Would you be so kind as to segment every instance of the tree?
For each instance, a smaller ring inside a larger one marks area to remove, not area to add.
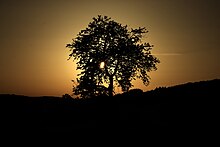
[[[127,25],[123,25],[111,19],[110,17],[98,15],[98,17],[94,17],[92,22],[89,23],[87,29],[81,30],[75,39],[73,39],[71,43],[65,46],[70,49],[69,59],[73,58],[73,61],[77,61],[77,70],[81,70],[81,74],[78,74],[77,83],[73,90],[74,93],[83,97],[90,97],[102,94],[104,93],[110,96],[113,96],[115,86],[121,87],[124,92],[129,90],[133,86],[131,82],[137,78],[141,79],[146,87],[149,83],[150,78],[147,73],[153,70],[157,70],[156,64],[160,62],[159,60],[151,54],[151,50],[153,46],[148,43],[142,43],[142,39],[144,34],[148,32],[145,27],[141,27],[134,29],[128,29]],[[108,85],[107,87],[104,85]]]

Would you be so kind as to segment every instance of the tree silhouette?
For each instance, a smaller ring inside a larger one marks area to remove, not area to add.
[[[106,94],[110,96],[113,96],[115,86],[121,87],[124,92],[129,90],[129,88],[133,86],[131,82],[137,78],[141,79],[146,87],[149,83],[149,77],[147,73],[153,70],[157,70],[156,64],[160,62],[159,60],[151,54],[151,50],[153,46],[148,43],[142,43],[142,39],[144,34],[148,32],[144,27],[142,28],[140,27],[136,29],[128,29],[127,25],[123,26],[123,25],[111,19],[110,17],[98,15],[98,17],[94,17],[92,22],[89,23],[87,29],[81,30],[75,39],[73,39],[71,43],[66,45],[67,48],[70,48],[71,53],[69,55],[69,59],[73,57],[73,61],[77,61],[77,70],[81,70],[81,74],[78,74],[79,78],[77,78],[77,85],[73,89],[74,94],[79,95],[82,97],[90,97],[102,94]]]

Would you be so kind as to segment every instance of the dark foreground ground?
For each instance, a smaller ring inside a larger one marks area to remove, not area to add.
[[[114,96],[113,98],[103,97],[99,97],[88,99],[76,99],[60,97],[32,97],[2,94],[0,98],[1,116],[1,126],[0,124],[1,133],[14,133],[18,132],[29,133],[66,132],[74,132],[80,130],[113,130],[118,131],[127,130],[135,130],[146,131],[154,129],[181,130],[191,130],[201,131],[213,129],[218,125],[217,121],[219,116],[218,110],[218,104],[220,85],[220,80],[216,79],[214,80],[183,84],[171,87],[160,87],[148,92],[143,92],[139,89],[133,90],[127,93]]]

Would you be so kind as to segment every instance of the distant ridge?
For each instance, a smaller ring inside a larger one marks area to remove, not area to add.
[[[173,86],[169,86],[172,87],[180,86],[189,85],[193,85],[194,84],[195,85],[206,84],[204,83],[208,84],[206,83],[213,84],[217,84],[215,85],[220,84],[220,79],[212,79],[210,80],[206,80],[191,82],[187,82],[182,84],[178,84]]]
[[[213,85],[219,86],[220,82],[220,79],[212,79],[210,80],[204,80],[200,81],[188,82],[180,84],[178,84],[170,86],[164,86],[160,87],[160,86],[155,88],[155,89],[149,91],[153,91],[161,88],[176,88],[189,87],[203,85],[203,86],[206,85],[208,86],[209,85],[215,86]],[[147,90],[146,92],[148,92]]]
[[[201,88],[200,90],[204,90],[204,88],[209,88],[207,89],[213,91],[220,90],[220,79],[216,78],[217,79],[205,80],[192,82],[188,82],[180,84],[172,85],[174,86],[162,86],[156,87],[156,88],[152,90],[146,91],[143,93],[147,93],[158,92],[158,90],[162,90],[168,89],[166,90],[183,89],[181,88],[188,90],[190,89],[199,90],[199,88]],[[62,96],[58,97],[60,96],[29,96],[24,95],[10,94],[0,94],[0,97],[5,97],[9,96],[16,97],[22,97],[39,98],[50,98],[48,99],[54,98],[54,99],[58,98],[62,98]],[[130,91],[136,90],[138,89],[133,89]],[[141,91],[143,92],[140,88],[139,91]],[[115,94],[118,95],[122,95],[120,94]]]
[[[143,92],[141,89],[133,89],[128,92],[129,93],[119,94],[120,95],[131,96],[135,95],[136,96],[140,95],[142,92],[141,97],[148,97],[155,98],[155,96],[158,97],[163,97],[167,96],[166,99],[171,98],[173,98],[177,96],[180,98],[181,97],[188,98],[194,96],[200,96],[205,97],[203,96],[219,95],[220,85],[220,79],[211,79],[213,80],[208,80],[192,82],[189,82],[166,87],[162,86],[163,87],[156,87],[155,89]]]

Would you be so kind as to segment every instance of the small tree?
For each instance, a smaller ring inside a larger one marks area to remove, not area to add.
[[[79,95],[82,97],[90,97],[102,94],[106,94],[113,97],[114,90],[114,86],[120,86],[124,92],[129,90],[129,88],[133,86],[131,82],[137,78],[141,79],[146,87],[149,83],[149,75],[146,73],[157,69],[156,64],[160,62],[159,60],[151,54],[151,50],[153,46],[148,43],[142,43],[143,34],[147,33],[146,29],[140,27],[136,29],[128,29],[127,25],[124,26],[108,17],[99,15],[97,18],[94,17],[92,22],[89,23],[88,27],[80,32],[75,39],[73,39],[72,43],[66,45],[67,48],[70,48],[71,53],[69,55],[70,58],[73,58],[73,61],[77,60],[77,70],[81,70],[81,74],[78,74],[77,83],[73,90],[74,94]],[[107,87],[104,85],[108,85]]]

